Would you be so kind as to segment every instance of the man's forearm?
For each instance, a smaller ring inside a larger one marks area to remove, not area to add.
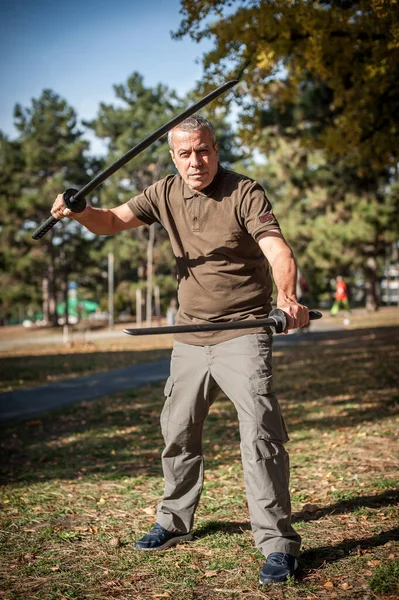
[[[297,272],[297,266],[291,249],[287,246],[276,255],[271,266],[272,266],[273,276],[277,289],[278,296],[277,299],[277,304],[279,305],[293,302],[297,302],[296,290]]]
[[[73,214],[73,218],[91,232],[100,235],[111,235],[118,232],[119,230],[116,226],[116,218],[113,212],[109,209],[95,208],[87,205],[85,209],[82,213]]]

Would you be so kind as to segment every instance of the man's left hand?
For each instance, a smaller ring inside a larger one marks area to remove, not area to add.
[[[283,333],[287,334],[289,330],[298,328],[306,326],[309,322],[309,311],[307,307],[296,302],[282,303],[277,303],[277,308],[283,310],[287,317],[287,326]]]

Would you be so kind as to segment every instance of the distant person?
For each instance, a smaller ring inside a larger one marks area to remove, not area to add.
[[[331,316],[335,316],[342,307],[347,313],[350,313],[350,307],[347,292],[347,286],[341,275],[338,275],[336,278],[335,295],[334,293],[335,301],[330,312]]]
[[[87,206],[83,212],[75,213],[66,208],[61,195],[55,200],[51,213],[56,218],[74,218],[95,234],[108,235],[154,222],[162,224],[169,234],[178,268],[178,310],[175,323],[182,325],[252,321],[267,317],[271,309],[272,271],[277,290],[277,304],[287,315],[286,331],[305,326],[309,320],[308,308],[299,303],[295,291],[297,270],[292,250],[285,241],[264,190],[256,181],[219,166],[218,147],[213,126],[203,116],[191,116],[169,132],[170,154],[179,174],[168,175],[122,205],[108,210]],[[202,491],[204,471],[202,448],[203,424],[210,408],[221,389],[236,406],[240,425],[241,451],[250,517],[256,545],[267,559],[260,572],[260,583],[282,582],[293,576],[302,539],[292,526],[289,487],[289,459],[285,447],[288,437],[278,401],[274,391],[272,372],[272,334],[269,328],[260,328],[175,334],[170,373],[164,391],[166,398],[161,418],[165,447],[162,456],[165,485],[164,494],[158,506],[157,521],[153,528],[135,543],[135,549],[143,551],[164,550],[182,541],[191,541],[194,516]]]

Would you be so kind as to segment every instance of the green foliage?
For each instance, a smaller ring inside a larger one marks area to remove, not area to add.
[[[214,40],[214,48],[203,57],[209,80],[240,76],[244,82],[241,93],[244,104],[248,93],[259,103],[268,105],[279,112],[283,112],[286,103],[296,102],[307,79],[324,84],[326,92],[325,97],[329,115],[323,130],[317,134],[317,141],[335,155],[349,155],[354,163],[364,163],[378,169],[384,166],[396,167],[398,160],[398,125],[399,93],[397,84],[399,59],[399,13],[396,0],[351,0],[339,2],[332,0],[288,1],[284,0],[232,2],[228,0],[182,0],[182,21],[176,37],[189,34],[196,42],[206,37]],[[252,98],[247,107],[250,113],[255,111]]]
[[[49,215],[53,199],[69,187],[80,187],[88,182],[90,170],[95,168],[95,163],[88,160],[85,153],[89,144],[82,139],[82,132],[77,129],[75,111],[61,98],[50,90],[44,90],[39,99],[33,99],[30,107],[23,108],[18,104],[15,109],[15,124],[19,134],[16,141],[10,142],[2,135],[0,146],[2,168],[3,173],[0,180],[1,212],[3,225],[1,247],[1,260],[4,266],[7,292],[2,299],[3,318],[9,316],[16,302],[30,304],[32,311],[37,310],[42,301],[43,280],[49,290],[43,311],[52,322],[56,320],[55,307],[61,296],[66,293],[70,278],[77,280],[88,264],[88,257],[93,245],[100,245],[101,241],[94,242],[73,222],[59,224],[38,242],[31,239],[31,234]]]

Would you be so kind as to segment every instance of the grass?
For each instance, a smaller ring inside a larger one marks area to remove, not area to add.
[[[2,559],[0,568],[2,600],[140,600],[158,598],[185,600],[244,600],[393,599],[399,596],[398,440],[399,420],[398,366],[399,362],[398,326],[347,330],[315,340],[304,335],[298,343],[275,350],[276,385],[291,439],[287,446],[291,459],[291,488],[295,527],[303,538],[300,567],[294,582],[261,588],[257,582],[263,558],[254,546],[247,511],[240,459],[236,415],[229,401],[222,395],[212,408],[204,431],[205,485],[195,524],[195,541],[155,555],[133,551],[133,541],[152,527],[157,503],[163,488],[159,457],[163,446],[158,421],[162,403],[162,386],[152,386],[56,411],[35,420],[3,425],[0,430],[2,467],[0,542]]]

